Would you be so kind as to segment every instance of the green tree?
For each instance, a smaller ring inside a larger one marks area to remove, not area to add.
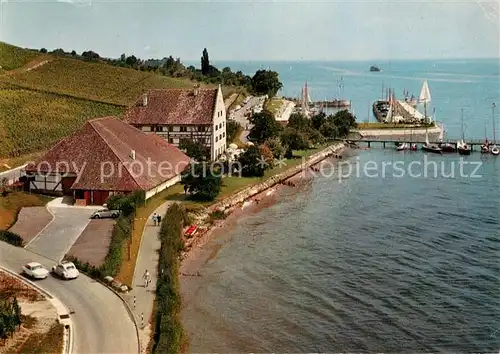
[[[216,199],[220,192],[222,184],[222,180],[220,170],[212,170],[204,163],[195,165],[187,172],[183,174],[181,182],[192,195],[193,199],[205,201],[212,201]]]
[[[45,48],[41,48],[40,51],[42,53],[47,53],[47,49]]]
[[[324,112],[320,112],[312,117],[311,119],[312,127],[317,130],[320,130],[321,126],[326,122],[326,115]]]
[[[333,123],[337,127],[339,136],[344,137],[348,135],[351,129],[356,127],[357,125],[355,116],[347,110],[342,110],[333,115],[331,115],[327,118],[328,122]]]
[[[309,142],[305,134],[291,127],[286,127],[280,135],[280,139],[284,147],[286,147],[286,155],[287,157],[291,156],[293,150],[303,150],[309,148]]]
[[[187,155],[193,159],[198,162],[206,161],[210,160],[210,149],[200,142],[187,139],[186,140],[182,140],[179,146],[180,149],[185,150]]]
[[[263,95],[267,95],[271,97],[275,96],[279,90],[283,87],[283,84],[279,81],[279,77],[277,72],[269,70],[258,70],[252,78],[251,80],[252,90],[257,94]]]
[[[244,153],[240,154],[238,160],[242,167],[242,175],[245,177],[260,177],[264,176],[264,172],[269,166],[265,162],[264,158],[261,154],[259,147],[255,146],[249,146]]]
[[[227,141],[230,143],[234,141],[236,139],[238,131],[239,130],[241,129],[241,125],[237,122],[231,119],[229,119],[228,121],[227,119],[226,129],[227,137]]]
[[[311,121],[311,120],[304,115],[303,115],[299,113],[293,113],[289,118],[287,126],[303,132],[308,130],[312,126]]]
[[[278,159],[282,157],[285,152],[285,150],[278,139],[267,139],[264,144],[270,149],[274,157],[274,158]]]
[[[12,308],[14,325],[20,327],[21,323],[21,309],[19,305],[16,297],[14,297],[12,304]]]
[[[275,119],[273,115],[267,111],[262,112],[254,114],[249,120],[253,126],[249,134],[249,138],[258,142],[258,143],[262,143],[269,139],[276,138],[279,134],[281,127],[279,123]]]
[[[322,135],[326,138],[328,138],[335,139],[338,135],[338,129],[336,125],[331,122],[326,122],[320,127],[320,131]]]
[[[208,52],[206,48],[204,48],[201,59],[201,71],[203,75],[209,75],[210,65]]]

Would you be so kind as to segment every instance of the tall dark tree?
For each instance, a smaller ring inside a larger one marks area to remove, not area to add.
[[[324,112],[320,112],[312,117],[311,120],[311,121],[313,128],[319,130],[321,127],[326,121],[326,115]]]
[[[292,150],[301,150],[309,148],[309,142],[306,135],[296,129],[290,127],[286,127],[283,131],[280,136],[281,143],[285,147],[287,151],[285,156],[290,157],[292,154]]]
[[[343,137],[348,135],[351,129],[356,127],[357,125],[355,116],[347,110],[342,110],[333,115],[331,115],[326,119],[337,127],[339,136]]]
[[[226,126],[227,138],[227,142],[231,143],[236,139],[239,129],[243,130],[241,126],[237,121],[228,118]]]
[[[303,115],[299,113],[293,113],[289,118],[287,126],[298,130],[299,131],[307,131],[311,126],[311,120],[304,115]]]
[[[200,142],[191,140],[187,138],[186,140],[182,140],[179,146],[180,149],[185,150],[187,155],[193,159],[198,162],[206,161],[210,160],[210,151],[205,145]]]
[[[206,48],[204,48],[201,59],[201,70],[203,75],[208,75],[210,71],[210,65],[208,52]]]
[[[249,134],[250,139],[257,141],[258,143],[262,143],[269,139],[276,138],[279,134],[281,127],[279,123],[275,119],[273,115],[267,111],[263,111],[265,112],[255,114],[250,118],[250,122],[253,126]]]
[[[255,74],[251,80],[252,89],[256,94],[267,95],[271,97],[275,96],[279,90],[283,87],[283,84],[279,81],[279,77],[277,72],[269,70],[258,70]]]
[[[264,176],[265,170],[269,167],[261,153],[260,149],[256,146],[250,146],[246,151],[239,156],[238,161],[242,167],[242,175],[245,177],[260,177]]]
[[[192,165],[190,171],[183,174],[181,182],[192,195],[193,199],[205,201],[212,201],[219,195],[222,184],[222,179],[220,175],[220,171],[211,171],[208,165],[204,164]]]

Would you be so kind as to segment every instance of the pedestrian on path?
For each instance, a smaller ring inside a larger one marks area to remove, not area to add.
[[[146,270],[143,276],[144,283],[144,287],[147,288],[151,279],[148,270]]]
[[[161,215],[157,215],[157,223],[159,227],[161,224],[161,219],[162,219]]]
[[[155,212],[152,217],[152,219],[155,227],[157,224],[157,216]]]

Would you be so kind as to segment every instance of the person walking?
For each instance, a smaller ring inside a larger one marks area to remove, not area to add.
[[[157,216],[155,212],[152,217],[152,219],[155,227],[157,224]]]
[[[144,287],[147,288],[148,288],[149,283],[151,278],[150,279],[150,275],[147,269],[146,270],[143,276],[144,283]]]
[[[161,219],[162,219],[161,215],[157,215],[157,223],[159,227],[161,224]]]

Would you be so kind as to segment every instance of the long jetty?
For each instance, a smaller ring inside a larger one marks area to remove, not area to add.
[[[394,137],[389,139],[386,137],[380,137],[373,136],[369,137],[365,137],[357,139],[350,139],[346,142],[350,143],[354,143],[358,144],[362,143],[366,143],[369,148],[373,143],[382,144],[385,149],[387,144],[392,144],[393,147],[396,143],[401,143],[403,142],[411,144],[424,144],[425,140],[418,139],[410,140],[406,137]],[[476,140],[472,140],[464,141],[471,147],[471,151],[474,151],[474,147],[479,147],[484,144],[485,140],[478,139]],[[450,144],[457,147],[457,140],[446,139],[440,142],[439,139],[429,139],[429,142],[434,143]]]

